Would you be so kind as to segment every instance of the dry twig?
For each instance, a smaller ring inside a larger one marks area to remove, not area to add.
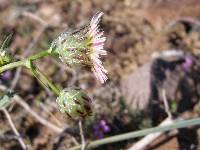
[[[38,121],[45,126],[46,126],[54,131],[58,133],[60,133],[65,129],[63,128],[58,127],[50,122],[39,115],[33,110],[31,109],[29,105],[25,102],[23,100],[19,95],[15,95],[13,98],[14,101],[16,102],[26,110],[31,115]],[[2,90],[6,90],[8,88],[4,87],[6,86],[0,85],[0,89]]]
[[[81,150],[85,150],[86,146],[85,138],[84,137],[82,125],[82,121],[80,119],[79,121],[79,126],[81,139],[82,145]]]
[[[10,115],[9,114],[8,112],[4,107],[3,111],[11,127],[13,131],[17,137],[17,141],[18,140],[20,144],[23,149],[23,150],[27,150],[28,148],[21,137],[13,122]]]
[[[16,102],[20,105],[27,111],[42,124],[45,126],[47,126],[47,127],[52,129],[54,131],[58,133],[60,133],[65,129],[58,127],[47,120],[43,118],[30,108],[30,106],[26,103],[17,95],[15,95],[14,98],[15,102]]]
[[[164,104],[165,110],[169,118],[172,118],[172,115],[170,111],[168,102],[166,96],[166,92],[163,88],[162,90],[162,95]]]
[[[40,102],[40,104],[39,104],[44,111],[48,113],[46,114],[49,114],[54,120],[58,126],[62,127],[63,125],[52,113],[44,104]]]

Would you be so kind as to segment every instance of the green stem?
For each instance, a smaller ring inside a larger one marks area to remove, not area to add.
[[[11,69],[22,66],[26,66],[25,61],[18,61],[16,62],[10,63],[1,67],[0,68],[0,73],[1,73],[7,70]]]
[[[28,59],[33,61],[41,58],[46,56],[50,55],[49,50],[44,50],[46,51],[41,51],[41,52],[35,55],[31,56],[26,59]]]
[[[1,73],[7,70],[22,66],[26,66],[27,68],[31,69],[34,75],[41,83],[49,88],[57,95],[59,95],[60,91],[60,89],[53,84],[41,71],[34,66],[32,64],[33,61],[49,55],[51,55],[51,54],[47,49],[46,51],[42,51],[39,53],[29,57],[24,60],[17,61],[12,63],[10,63],[1,67],[0,68],[0,73]]]
[[[1,73],[7,70],[22,66],[27,66],[27,60],[29,60],[33,61],[49,55],[50,55],[49,51],[47,49],[46,51],[42,51],[39,53],[35,55],[29,57],[24,60],[22,60],[10,63],[1,67],[0,68],[0,73]]]
[[[35,65],[34,67],[31,61],[31,68],[29,69],[31,69],[33,74],[42,84],[43,85],[50,89],[58,96],[59,96],[60,90],[56,85],[49,80],[47,76],[45,76]]]
[[[130,139],[147,135],[152,133],[159,132],[163,132],[168,131],[174,129],[182,128],[190,126],[199,125],[200,123],[200,118],[196,118],[194,119],[178,121],[170,125],[169,125],[158,127],[151,128],[138,131],[135,131],[127,133],[114,136],[106,138],[99,140],[92,141],[87,147],[89,148],[93,148],[98,146],[110,143],[112,143],[116,142]],[[70,149],[68,150],[77,150],[81,149],[82,145],[78,145],[78,146],[73,147]]]

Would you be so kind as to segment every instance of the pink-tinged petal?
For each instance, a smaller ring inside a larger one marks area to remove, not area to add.
[[[102,64],[102,63],[98,57],[94,58],[93,59],[93,64]]]
[[[99,32],[101,33],[97,33],[95,36],[95,40],[96,39],[102,38],[103,34],[103,32]]]
[[[103,42],[97,42],[92,45],[95,46],[103,45]]]
[[[102,38],[98,39],[94,39],[92,42],[95,44],[96,43],[100,43],[104,44],[104,43],[106,40],[106,38]]]
[[[90,28],[88,32],[88,36],[91,37],[92,46],[91,47],[91,52],[90,56],[92,61],[93,67],[92,65],[92,70],[95,76],[101,83],[106,83],[104,82],[108,79],[106,75],[107,73],[107,71],[102,64],[102,60],[101,62],[100,57],[102,55],[107,55],[107,51],[105,50],[104,49],[104,42],[106,41],[106,37],[104,37],[104,32],[102,31],[100,31],[98,23],[100,22],[100,19],[103,14],[102,12],[98,13],[92,18],[92,19],[90,23]]]
[[[92,72],[93,71],[95,76],[97,79],[98,80],[103,84],[103,82],[104,84],[107,79],[108,79],[105,73],[102,71],[105,71],[101,69],[103,68],[99,68],[97,65],[93,65],[95,66],[92,68]]]
[[[97,25],[99,23],[100,19],[103,14],[103,12],[99,12],[92,18],[91,23],[91,25]]]
[[[104,49],[103,45],[99,45],[99,46],[92,47],[97,51]]]
[[[107,51],[103,50],[100,50],[98,51],[100,55],[105,55],[103,56],[107,55]]]
[[[103,66],[101,63],[103,62],[98,62],[96,61],[94,65],[94,69],[95,67],[97,71],[99,69],[102,71],[100,72],[107,73],[107,71]]]

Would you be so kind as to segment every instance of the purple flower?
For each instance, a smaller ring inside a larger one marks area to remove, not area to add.
[[[185,60],[182,64],[181,66],[184,71],[189,71],[189,70],[193,64],[193,58],[191,56],[187,56],[186,55]]]
[[[12,73],[9,69],[8,71],[6,71],[2,74],[0,78],[2,79],[0,80],[8,80],[12,77]]]
[[[105,133],[111,132],[109,131],[111,130],[106,120],[100,120],[98,123],[94,124],[93,128],[94,130],[94,135],[99,138],[103,138]]]
[[[101,120],[100,123],[100,125],[104,132],[106,133],[110,131],[110,128],[105,120]]]

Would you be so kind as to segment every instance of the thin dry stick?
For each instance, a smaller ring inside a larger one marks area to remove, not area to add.
[[[145,147],[151,143],[156,139],[162,135],[164,133],[160,132],[156,132],[158,133],[153,133],[146,136],[139,141],[129,148],[127,149],[130,150],[141,150],[145,148]],[[176,121],[171,119],[172,118],[169,118],[169,117],[163,121],[159,126],[163,126],[172,124],[172,123]]]
[[[47,126],[47,127],[52,129],[54,131],[58,133],[60,133],[65,129],[63,128],[58,127],[47,120],[38,115],[37,113],[30,108],[28,104],[23,101],[18,95],[15,95],[14,98],[15,101],[20,105],[27,111],[42,124],[45,126]]]
[[[3,111],[12,129],[16,136],[17,136],[17,140],[18,140],[20,144],[23,149],[23,150],[27,150],[28,148],[22,139],[14,124],[11,118],[11,117],[6,109],[4,107]]]
[[[79,121],[79,126],[81,139],[82,145],[81,150],[85,150],[86,146],[85,138],[84,137],[82,125],[82,121],[80,119]]]
[[[184,56],[184,52],[178,49],[171,49],[161,52],[155,52],[151,55],[152,59],[161,58],[168,58],[176,56],[177,57],[183,57]]]
[[[47,107],[43,104],[41,102],[40,105],[44,110],[45,111],[52,116],[55,121],[56,121],[57,125],[62,126],[64,125],[50,112],[51,111],[47,109],[49,108],[45,108]],[[75,138],[70,134],[69,135],[72,139],[72,140],[75,145],[79,145],[79,144]]]
[[[164,133],[159,132],[158,133],[154,133],[150,134],[143,138],[127,150],[141,150],[149,144],[156,139],[161,135]],[[168,102],[166,97],[166,93],[164,89],[162,89],[162,95],[164,104],[165,110],[168,115],[168,118],[163,121],[159,126],[161,126],[171,124],[175,121],[172,119],[172,115],[169,108]]]
[[[14,98],[15,102],[16,102],[21,106],[28,112],[38,121],[45,126],[46,126],[51,129],[52,129],[56,132],[60,133],[64,131],[64,128],[57,127],[57,126],[51,123],[45,119],[40,116],[30,108],[28,104],[24,102],[20,96],[16,95]],[[69,136],[71,136],[72,140],[73,141],[75,145],[79,145],[79,144],[76,140],[72,135],[69,134]],[[0,89],[5,90],[6,90],[6,87],[1,85],[0,84]],[[65,125],[66,129],[68,126]]]
[[[40,102],[39,104],[43,110],[49,114],[54,120],[58,126],[62,127],[63,125],[52,113],[44,104]]]
[[[30,107],[27,103],[23,101],[21,97],[19,95],[15,95],[13,99],[13,100],[19,104],[21,106],[28,112],[37,120],[42,124],[45,126],[47,126],[47,127],[52,129],[54,131],[58,133],[60,133],[65,129],[63,128],[57,127],[57,126],[51,123],[45,119],[43,118],[30,108]],[[2,90],[6,90],[8,88],[4,87],[6,86],[0,85],[0,89]]]
[[[163,88],[162,91],[162,95],[165,109],[166,113],[167,113],[169,118],[172,118],[172,115],[170,111],[168,102],[166,96],[166,92]]]
[[[22,12],[22,15],[36,21],[40,23],[45,26],[56,28],[56,27],[61,28],[59,27],[66,28],[66,25],[64,25],[60,24],[62,25],[58,24],[60,25],[55,24],[51,24],[51,22],[45,20],[35,14],[32,13],[27,11],[23,11],[25,12]]]
[[[18,138],[18,136],[14,135],[8,135],[3,132],[0,132],[0,140],[5,140],[3,139],[10,140],[17,140]]]
[[[30,12],[25,11],[21,13],[23,14],[22,15],[31,19],[39,22],[44,26],[48,26],[48,23],[38,16]]]

